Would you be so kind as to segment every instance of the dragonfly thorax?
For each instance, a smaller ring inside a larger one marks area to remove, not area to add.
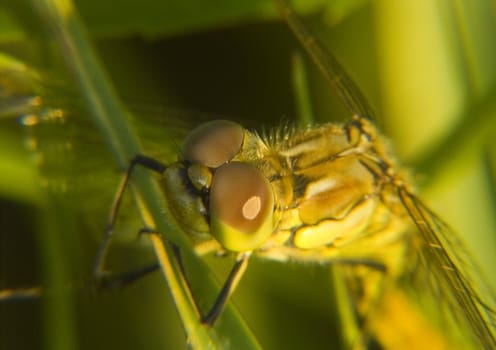
[[[277,198],[276,208],[279,212],[276,216],[280,218],[272,236],[261,249],[261,254],[267,257],[277,259],[297,258],[311,259],[309,251],[313,251],[316,260],[321,260],[323,256],[342,255],[349,245],[357,252],[362,244],[367,252],[380,252],[384,247],[401,239],[411,228],[405,218],[408,214],[396,199],[395,184],[399,176],[391,171],[391,158],[386,148],[376,137],[374,127],[365,121],[353,120],[345,125],[331,124],[289,132],[284,135],[275,134],[267,138],[267,150],[264,155],[266,175],[270,180]]]

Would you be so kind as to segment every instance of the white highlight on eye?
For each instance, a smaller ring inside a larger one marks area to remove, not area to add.
[[[245,203],[242,208],[242,213],[244,218],[250,220],[252,220],[256,218],[260,212],[262,205],[260,196],[252,196],[252,197],[248,199]]]

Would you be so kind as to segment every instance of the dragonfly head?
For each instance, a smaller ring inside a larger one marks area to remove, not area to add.
[[[255,250],[272,235],[274,224],[274,192],[271,185],[260,169],[240,155],[246,146],[245,131],[238,123],[221,120],[207,123],[193,130],[185,140],[181,149],[181,157],[179,161],[168,168],[164,175],[165,190],[171,210],[182,227],[188,232],[196,236],[210,234],[226,249],[235,252]]]

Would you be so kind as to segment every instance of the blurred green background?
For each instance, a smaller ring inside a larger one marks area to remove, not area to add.
[[[491,1],[330,1],[296,1],[297,9],[321,39],[333,51],[360,86],[376,111],[377,121],[398,151],[398,158],[412,170],[423,198],[462,235],[488,275],[495,263],[495,172],[496,76],[496,4]],[[56,285],[50,296],[41,300],[0,304],[0,349],[177,349],[187,347],[184,334],[161,275],[150,276],[125,289],[91,297],[85,289],[90,277],[91,267],[119,173],[94,129],[82,121],[64,127],[58,134],[53,128],[34,130],[44,158],[25,149],[26,140],[33,136],[31,128],[21,128],[11,116],[0,120],[0,288],[37,285]],[[259,131],[296,119],[291,60],[294,53],[301,49],[269,1],[138,1],[80,1],[74,2],[121,98],[138,111],[134,115],[137,124],[154,124],[166,128],[164,139],[212,116],[231,118]],[[340,348],[340,336],[332,300],[332,288],[327,267],[278,263],[253,260],[233,299],[264,348]],[[49,105],[75,111],[67,117],[84,119],[84,106],[73,81],[65,69],[60,49],[45,33],[46,29],[27,1],[0,1],[0,50],[43,72],[37,84],[51,87]],[[350,116],[307,59],[310,93],[317,121],[346,120]],[[140,223],[129,225],[121,223],[129,238],[116,244],[110,258],[111,267],[122,271],[154,259],[150,248],[132,238]],[[230,265],[229,259],[207,259],[222,280]],[[171,148],[170,140],[149,140],[161,130],[144,131],[146,142]],[[9,76],[3,73],[2,102],[9,102]],[[123,222],[132,222],[135,214],[127,210]],[[165,160],[171,160],[171,149],[163,151]],[[176,116],[169,108],[185,111]],[[39,172],[36,162],[44,164]]]

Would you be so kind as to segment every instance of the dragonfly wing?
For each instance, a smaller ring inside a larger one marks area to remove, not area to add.
[[[418,230],[417,262],[410,271],[413,291],[418,295],[427,293],[435,297],[434,306],[438,307],[438,313],[444,316],[443,322],[453,323],[458,332],[464,332],[472,334],[472,341],[478,342],[486,349],[496,349],[495,327],[496,315],[492,305],[487,305],[483,300],[494,303],[494,296],[485,282],[480,273],[457,236],[450,227],[437,216],[418,199],[404,188],[398,187],[398,194]]]
[[[282,16],[305,50],[326,79],[335,90],[345,106],[356,116],[369,119],[374,119],[374,115],[364,96],[346,71],[333,54],[325,48],[325,46],[318,40],[316,36],[312,35],[306,26],[285,0],[278,0],[277,2]]]
[[[453,347],[495,349],[496,345],[495,335],[496,315],[493,305],[495,298],[481,277],[481,274],[465,250],[463,245],[449,226],[438,217],[415,196],[400,186],[397,190],[400,199],[415,225],[416,230],[404,244],[406,257],[404,267],[398,276],[392,274],[386,262],[386,270],[375,269],[369,264],[341,264],[336,267],[342,270],[345,283],[361,334],[359,338],[352,340],[358,344],[368,344],[375,341],[387,349],[416,349],[423,348],[452,349]],[[390,254],[384,250],[383,254],[386,258]]]

